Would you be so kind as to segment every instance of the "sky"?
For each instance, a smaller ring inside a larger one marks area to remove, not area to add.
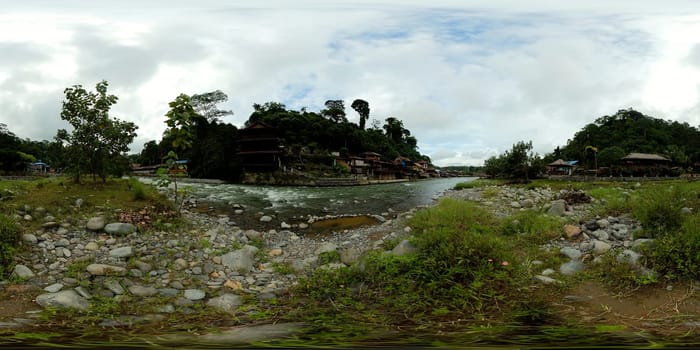
[[[234,111],[222,121],[242,127],[252,111],[253,103],[281,102],[290,109],[319,111],[327,99],[343,99],[349,121],[360,120],[349,104],[358,97],[370,103],[370,121],[397,117],[418,140],[419,152],[430,156],[435,165],[482,165],[485,159],[502,153],[519,141],[532,141],[536,152],[543,155],[566,143],[582,127],[600,117],[629,107],[654,117],[700,125],[700,1],[690,0],[551,0],[433,0],[429,1],[407,0],[255,0],[227,1],[217,0],[111,0],[89,1],[65,0],[0,0],[0,122],[22,139],[51,140],[59,128],[71,128],[59,118],[65,88],[80,84],[91,91],[100,80],[109,81],[109,93],[119,96],[109,115],[139,125],[131,151],[139,153],[146,141],[161,140],[168,103],[181,93],[192,95],[221,89],[230,99],[219,107]]]

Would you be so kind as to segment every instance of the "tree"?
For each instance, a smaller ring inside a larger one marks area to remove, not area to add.
[[[322,110],[321,113],[323,116],[336,123],[347,122],[344,104],[344,100],[327,100],[325,103],[326,109]]]
[[[600,166],[605,167],[610,167],[616,164],[620,159],[626,155],[626,152],[620,147],[616,146],[613,146],[602,149],[598,154],[598,162]]]
[[[111,167],[111,163],[115,163],[118,158],[123,156],[136,135],[137,126],[132,123],[109,117],[109,110],[118,100],[116,95],[107,94],[108,82],[103,80],[96,85],[96,93],[87,91],[79,84],[64,90],[65,96],[62,107],[61,118],[71,124],[73,128],[71,133],[63,129],[58,130],[56,139],[65,144],[68,171],[73,173],[75,181],[79,183],[82,173],[91,172],[94,180],[97,175],[105,182],[108,174],[116,174],[125,169]]]
[[[191,101],[191,97],[185,94],[180,94],[175,100],[169,103],[170,110],[166,114],[166,124],[168,127],[165,132],[165,136],[172,138],[172,148],[177,152],[181,152],[191,148],[194,136],[194,132],[195,124],[200,120],[205,119],[195,111]]]
[[[217,104],[225,102],[228,100],[228,96],[220,90],[192,95],[190,102],[195,112],[211,123],[220,121],[220,118],[227,115],[231,115],[234,113],[229,110],[222,110],[217,107]]]
[[[361,99],[357,99],[352,102],[351,107],[360,115],[359,128],[364,131],[366,121],[369,117],[370,111],[369,105],[367,101]]]

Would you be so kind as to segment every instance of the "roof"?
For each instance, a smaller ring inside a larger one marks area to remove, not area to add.
[[[622,160],[648,160],[665,161],[669,161],[671,160],[663,156],[656,154],[634,153],[629,153],[629,154],[622,158]]]
[[[557,160],[547,165],[550,166],[570,167],[573,166],[569,163],[561,159],[557,159]]]

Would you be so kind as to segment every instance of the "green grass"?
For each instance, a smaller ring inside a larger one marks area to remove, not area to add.
[[[488,179],[478,179],[472,181],[459,183],[454,186],[454,190],[460,190],[464,189],[477,188],[489,186],[502,185],[506,182],[502,180]]]

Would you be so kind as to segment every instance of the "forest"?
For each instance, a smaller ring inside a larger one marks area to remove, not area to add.
[[[170,153],[188,161],[188,172],[192,177],[221,179],[237,183],[243,170],[237,157],[239,130],[235,125],[222,122],[221,118],[233,112],[218,109],[218,104],[228,101],[227,95],[219,90],[193,95],[180,94],[170,104],[164,119],[166,129],[161,139],[146,142],[140,154],[127,155],[124,146],[133,140],[137,126],[109,117],[109,107],[117,102],[118,98],[107,93],[107,82],[97,83],[95,94],[78,85],[67,89],[60,117],[73,125],[73,131],[59,130],[52,141],[34,141],[17,137],[6,125],[0,123],[0,174],[23,174],[28,164],[40,160],[53,168],[74,174],[91,173],[103,178],[107,175],[120,176],[129,171],[130,164],[151,165],[163,164]],[[288,109],[284,104],[277,102],[254,104],[254,110],[243,127],[256,122],[262,122],[277,129],[286,156],[299,157],[326,156],[336,151],[343,156],[358,155],[364,152],[379,153],[384,161],[392,161],[401,155],[415,161],[431,159],[418,151],[418,141],[397,117],[388,117],[383,124],[375,119],[370,120],[370,107],[367,101],[355,99],[350,106],[359,116],[359,123],[348,122],[344,100],[329,100],[325,102],[325,108],[317,112]]]
[[[147,142],[140,153],[128,155],[128,146],[136,135],[137,126],[109,116],[109,108],[119,100],[116,96],[107,93],[107,81],[96,84],[96,92],[89,91],[78,85],[66,89],[60,117],[72,125],[72,131],[58,130],[53,140],[34,141],[17,137],[8,125],[0,124],[0,174],[19,175],[26,173],[28,164],[39,161],[49,164],[54,169],[75,175],[78,182],[82,173],[98,176],[104,180],[107,175],[120,176],[129,172],[131,164],[150,165],[163,164],[169,155],[188,161],[188,171],[191,177],[213,178],[237,182],[243,171],[238,154],[239,127],[220,120],[233,112],[217,108],[229,97],[219,90],[193,95],[180,94],[170,104],[164,119],[166,129],[161,139]],[[483,169],[490,176],[535,178],[546,164],[558,159],[576,160],[586,169],[614,167],[620,158],[631,152],[660,154],[668,158],[679,169],[688,169],[700,162],[700,129],[689,124],[649,116],[630,108],[600,117],[577,132],[564,145],[543,156],[532,153],[532,142],[516,142],[511,150],[486,160]],[[352,156],[367,152],[379,153],[383,161],[391,161],[400,156],[416,161],[423,160],[430,162],[430,158],[418,152],[418,141],[397,117],[387,117],[383,123],[370,117],[370,104],[365,100],[355,99],[350,106],[359,117],[358,123],[349,122],[344,100],[328,100],[320,111],[294,110],[277,101],[253,105],[254,110],[242,128],[260,121],[276,129],[286,158],[305,158],[324,157],[336,152],[343,156]],[[481,169],[469,169],[475,173]]]

